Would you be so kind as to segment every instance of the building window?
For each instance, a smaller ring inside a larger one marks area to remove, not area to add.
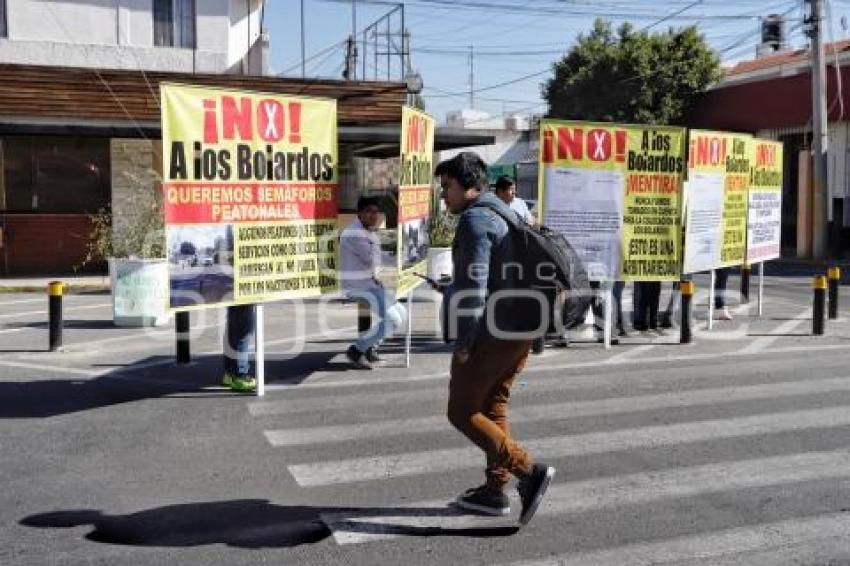
[[[4,189],[4,198],[0,198],[4,210],[8,212],[53,213],[94,213],[100,209],[109,207],[111,191],[110,142],[108,138],[64,137],[41,136],[37,137],[9,136],[2,139],[4,183],[0,183],[0,189]]]
[[[154,0],[153,5],[154,27],[154,45],[159,46],[195,48],[195,0]]]
[[[0,38],[5,38],[8,34],[7,29],[6,6],[6,0],[0,0]]]

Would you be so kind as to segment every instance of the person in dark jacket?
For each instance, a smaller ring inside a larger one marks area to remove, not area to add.
[[[514,261],[510,228],[500,215],[485,206],[495,206],[503,215],[512,214],[510,208],[494,196],[482,193],[487,187],[487,168],[479,156],[470,152],[464,152],[438,165],[434,174],[440,177],[443,198],[449,211],[459,217],[452,253],[454,265],[453,281],[446,287],[437,286],[444,294],[444,307],[451,327],[449,333],[455,340],[449,388],[448,418],[452,425],[484,451],[486,457],[485,484],[462,493],[456,500],[458,507],[491,515],[505,515],[511,511],[505,490],[512,476],[516,476],[522,507],[519,523],[526,524],[535,512],[555,472],[553,467],[533,461],[531,457],[511,436],[507,411],[511,386],[525,365],[531,346],[531,340],[510,340],[499,337],[500,331],[510,327],[505,310],[494,306],[499,302],[489,299],[495,292],[511,290],[511,280],[506,278],[505,264]],[[494,317],[485,313],[492,308]]]

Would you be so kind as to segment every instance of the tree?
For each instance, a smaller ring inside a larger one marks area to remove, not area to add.
[[[721,77],[718,58],[693,26],[655,34],[635,30],[628,22],[614,32],[610,23],[597,19],[590,33],[579,35],[577,42],[561,60],[553,64],[554,76],[542,85],[542,94],[549,104],[549,117],[556,118],[651,124],[680,124],[697,96]]]

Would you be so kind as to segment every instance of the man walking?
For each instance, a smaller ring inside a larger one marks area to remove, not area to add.
[[[452,425],[485,452],[487,465],[484,484],[466,491],[456,499],[461,508],[492,515],[505,515],[511,512],[505,490],[512,474],[517,477],[521,505],[520,524],[526,524],[535,513],[555,472],[554,468],[541,463],[534,463],[529,455],[511,436],[507,411],[511,386],[525,364],[531,347],[531,340],[509,340],[498,338],[499,330],[509,328],[496,312],[494,327],[489,326],[485,310],[492,308],[491,294],[510,289],[510,282],[504,278],[503,266],[515,259],[509,225],[498,214],[486,206],[495,206],[506,215],[513,212],[495,196],[481,193],[487,186],[486,166],[479,156],[469,151],[438,164],[435,174],[440,177],[443,198],[449,211],[460,216],[453,244],[454,277],[450,285],[444,289],[444,307],[448,315],[451,336],[455,338],[449,389],[448,418]]]
[[[376,349],[384,339],[392,334],[402,323],[407,311],[388,294],[377,277],[378,271],[382,263],[382,256],[379,239],[375,233],[380,225],[382,214],[376,198],[360,197],[357,206],[358,215],[341,234],[340,243],[340,272],[342,286],[351,300],[367,304],[372,312],[378,319],[378,323],[361,335],[355,343],[348,348],[346,355],[357,369],[372,369],[372,364],[381,360]]]

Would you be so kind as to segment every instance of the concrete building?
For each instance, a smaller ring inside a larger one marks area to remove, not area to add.
[[[268,42],[262,33],[265,0],[0,0],[0,62],[28,65],[44,65],[193,73],[214,73],[265,74],[268,67]]]
[[[446,113],[446,131],[473,133],[491,138],[487,143],[459,149],[442,151],[437,154],[436,161],[449,159],[460,151],[472,151],[478,153],[494,173],[511,175],[516,178],[518,195],[524,199],[534,201],[537,197],[537,174],[538,130],[532,118],[526,116],[512,115],[500,118],[481,111],[466,109]]]

